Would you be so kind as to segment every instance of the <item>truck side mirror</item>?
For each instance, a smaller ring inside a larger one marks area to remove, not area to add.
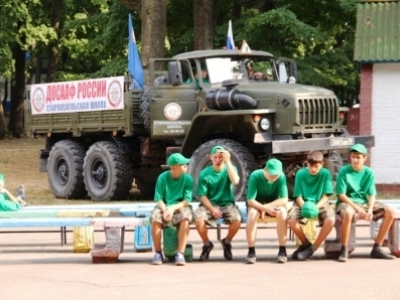
[[[172,61],[168,62],[168,73],[171,85],[174,86],[178,86],[182,84],[182,75],[181,66],[179,61]]]

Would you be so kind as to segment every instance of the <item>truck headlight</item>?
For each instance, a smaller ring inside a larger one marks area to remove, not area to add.
[[[268,118],[262,118],[260,121],[260,125],[261,129],[266,131],[267,130],[270,128],[270,122]]]

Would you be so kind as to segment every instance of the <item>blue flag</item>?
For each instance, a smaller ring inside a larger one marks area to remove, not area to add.
[[[128,70],[132,78],[133,89],[142,89],[144,85],[144,77],[143,70],[138,52],[132,23],[131,14],[129,14],[128,18],[129,24],[128,33],[129,37],[128,48]]]
[[[235,45],[234,43],[233,36],[232,25],[231,20],[229,21],[227,37],[226,42],[226,48],[227,50],[231,50],[235,49]]]

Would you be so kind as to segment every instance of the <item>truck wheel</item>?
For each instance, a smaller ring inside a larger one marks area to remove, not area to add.
[[[52,193],[58,198],[67,199],[80,199],[87,195],[83,181],[83,159],[85,152],[84,147],[75,141],[67,140],[63,140],[56,143],[52,148],[50,152],[47,164],[47,169],[48,179]]]
[[[149,87],[144,87],[143,91],[140,95],[140,106],[139,113],[142,119],[145,129],[149,130],[149,132],[151,127],[150,112],[150,107],[151,95]]]
[[[253,155],[248,150],[248,149],[241,144],[235,141],[227,139],[216,139],[207,142],[200,146],[192,155],[188,168],[188,173],[192,175],[194,182],[194,199],[199,200],[195,194],[197,190],[197,185],[200,171],[211,164],[209,157],[210,152],[213,147],[217,145],[222,146],[231,153],[231,161],[237,168],[240,178],[240,182],[235,188],[234,195],[235,193],[235,201],[246,201],[248,178],[250,174],[257,166]]]
[[[84,182],[88,193],[92,200],[98,201],[109,200],[124,200],[128,197],[133,178],[132,165],[128,156],[128,155],[121,152],[117,145],[111,142],[105,141],[101,141],[92,145],[87,152],[84,160],[83,171]]]

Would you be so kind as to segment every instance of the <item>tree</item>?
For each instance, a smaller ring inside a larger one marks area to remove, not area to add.
[[[3,137],[7,132],[8,129],[14,137],[21,137],[23,133],[23,106],[25,86],[25,53],[24,44],[26,41],[26,36],[25,32],[26,24],[30,21],[28,16],[26,2],[4,1],[0,16],[2,26],[1,34],[3,44],[0,52],[7,54],[1,57],[1,60],[5,65],[1,71],[10,76],[14,70],[14,77],[11,82],[11,106],[10,117],[7,129],[3,127],[5,124],[0,121],[0,130],[3,134]],[[4,110],[3,115],[1,118],[4,118]]]
[[[3,105],[0,105],[0,140],[4,138],[6,136],[8,132],[7,130],[5,117],[4,113],[4,109]],[[3,101],[3,99],[0,99],[0,101]],[[5,102],[5,97],[4,100]]]
[[[46,24],[39,23],[44,21],[31,18],[37,11],[41,9],[41,3],[38,1],[30,1],[26,0],[22,1],[2,0],[2,10],[0,11],[1,27],[0,35],[2,39],[2,43],[0,46],[0,53],[5,54],[0,57],[1,63],[0,72],[6,79],[11,80],[11,104],[10,119],[8,125],[8,129],[14,137],[21,137],[23,134],[23,110],[24,96],[26,81],[26,62],[28,49],[33,49],[36,44],[41,41],[47,41],[50,33]],[[4,124],[0,122],[0,132],[5,132]]]
[[[62,0],[52,0],[51,23],[51,27],[54,31],[56,37],[50,41],[48,49],[49,49],[47,75],[46,82],[54,82],[56,78],[57,65],[60,51],[59,50],[59,36],[61,17]]]
[[[193,5],[194,27],[194,49],[197,50],[212,49],[214,46],[213,36],[214,36],[213,8],[213,0],[193,0]]]
[[[25,88],[25,58],[26,52],[19,43],[15,43],[12,51],[15,64],[15,77],[12,82],[11,93],[11,105],[10,118],[8,126],[8,130],[12,133],[13,136],[18,138],[22,137],[23,133],[23,108]]]
[[[164,57],[165,53],[166,20],[167,0],[147,0],[142,2],[140,16],[142,21],[141,46],[141,57],[143,68],[146,69],[150,58],[160,58]]]

